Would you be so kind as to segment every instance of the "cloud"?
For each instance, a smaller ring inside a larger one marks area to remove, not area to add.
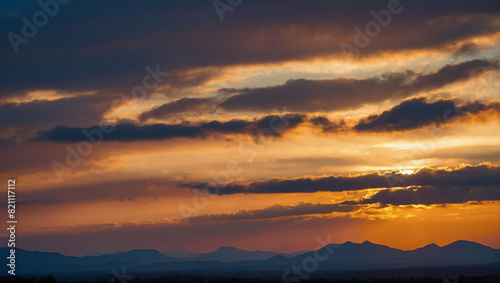
[[[332,203],[331,204],[325,203],[324,204],[320,203],[315,204],[311,203],[302,203],[297,205],[281,205],[277,204],[263,209],[249,210],[243,210],[232,213],[206,214],[189,217],[189,223],[204,223],[214,221],[250,220],[265,219],[290,216],[299,216],[315,214],[330,214],[334,212],[351,212],[361,209],[355,206]]]
[[[187,114],[198,114],[212,112],[215,110],[216,105],[216,99],[212,98],[182,98],[177,100],[155,107],[148,111],[143,113],[139,116],[139,120],[143,122],[151,118],[156,119],[162,119],[167,120],[173,117],[178,117],[180,113],[183,117]]]
[[[346,128],[346,126],[344,120],[342,120],[338,123],[331,121],[326,117],[322,116],[315,116],[317,117],[310,118],[309,121],[314,127],[316,127],[320,128],[323,132],[327,133],[338,132]]]
[[[58,186],[54,188],[25,192],[19,197],[18,202],[23,205],[50,205],[82,202],[109,201],[130,201],[142,198],[154,198],[174,194],[176,186],[176,182],[167,178],[159,179],[143,179],[133,180],[135,179],[126,180],[102,182],[97,186],[94,184],[88,184],[68,186]]]
[[[391,191],[385,193],[379,192],[371,198],[358,202],[347,202],[342,204],[364,204],[377,202],[397,205],[396,198],[402,203],[411,199],[430,202],[449,199],[449,203],[472,201],[494,200],[498,197],[500,178],[500,167],[492,167],[484,165],[465,167],[451,171],[424,168],[414,175],[393,174],[387,180],[388,175],[371,174],[348,177],[339,176],[335,177],[309,178],[302,178],[283,180],[275,179],[243,185],[230,184],[226,186],[219,187],[215,184],[199,183],[182,183],[166,178],[124,180],[103,182],[98,185],[88,184],[67,186],[61,185],[45,189],[25,192],[17,201],[22,205],[51,205],[84,202],[106,201],[130,201],[138,199],[153,198],[183,194],[184,190],[178,190],[178,188],[187,187],[195,189],[205,189],[210,192],[222,195],[241,193],[302,193],[322,191],[331,191],[338,192],[343,191],[362,190],[370,188],[382,188],[416,186],[422,186],[422,188]],[[255,219],[262,219],[283,216],[314,214],[322,214],[334,212],[349,212],[355,209],[337,204],[315,204],[305,203],[295,206],[284,206],[278,205],[260,210],[246,210],[235,213],[226,213],[214,215],[192,216],[201,221],[207,221]],[[393,180],[398,180],[390,185]]]
[[[387,8],[387,0],[363,2],[322,1],[313,5],[299,0],[272,2],[259,0],[246,3],[235,11],[225,13],[226,21],[221,23],[210,1],[154,1],[147,5],[130,1],[125,5],[119,1],[110,1],[106,3],[91,0],[84,3],[73,2],[59,6],[59,12],[26,43],[19,44],[17,55],[6,37],[0,44],[0,60],[2,64],[0,71],[0,97],[19,95],[29,90],[44,89],[79,91],[102,89],[117,91],[125,91],[141,83],[147,65],[160,64],[163,71],[175,73],[209,67],[217,67],[285,62],[328,56],[336,56],[342,60],[344,56],[339,46],[343,41],[352,45],[356,34],[352,27],[358,27],[363,30],[367,22],[373,21],[370,10],[378,11]],[[404,7],[401,14],[393,15],[390,24],[382,30],[378,37],[374,37],[358,56],[362,58],[390,51],[439,50],[454,52],[458,47],[454,43],[467,41],[474,37],[495,34],[498,30],[497,13],[499,9],[497,1],[491,0],[477,2],[461,1],[443,1],[438,5],[432,1],[422,1],[400,4]],[[42,10],[37,2],[25,2],[21,5],[6,5],[0,16],[0,33],[6,35],[12,32],[22,36],[22,16],[30,20],[35,12]],[[211,76],[206,74],[196,79],[183,76],[182,81],[188,84],[199,84]]]
[[[162,140],[176,138],[203,138],[225,134],[242,134],[255,136],[256,138],[266,136],[280,137],[282,133],[291,130],[304,122],[305,116],[297,114],[286,114],[281,116],[275,115],[270,115],[254,120],[244,120],[236,119],[225,122],[215,121],[208,122],[197,125],[179,124],[161,124],[145,125],[123,124],[114,125],[114,130],[109,133],[103,134],[103,141],[113,141],[128,142],[138,140]],[[100,126],[93,126],[86,128],[58,126],[50,130],[41,133],[35,140],[43,140],[59,142],[75,142],[88,140],[84,132],[90,133],[96,131],[100,131]]]
[[[72,126],[85,126],[99,123],[103,119],[103,115],[111,108],[112,96],[100,93],[99,94],[78,96],[77,97],[63,98],[55,100],[36,100],[24,103],[8,103],[0,104],[0,130],[5,133],[8,129],[15,129],[14,133],[17,135],[24,132],[33,133],[42,130],[49,129],[57,125]]]
[[[481,103],[476,101],[474,104],[462,105],[457,105],[453,100],[439,100],[435,102],[428,103],[425,98],[416,98],[407,100],[380,114],[376,114],[360,120],[358,124],[353,127],[356,131],[377,132],[386,132],[411,130],[434,124],[438,125],[449,123],[461,118],[466,120],[472,114],[476,115],[484,111],[493,110],[498,114],[500,113],[500,102]]]
[[[468,62],[445,66],[435,72],[420,74],[409,71],[402,73],[389,73],[381,76],[364,79],[344,78],[317,80],[296,79],[287,81],[283,84],[269,87],[236,89],[221,89],[222,94],[233,93],[234,95],[228,98],[219,105],[227,111],[271,111],[271,108],[277,105],[286,105],[290,111],[310,112],[339,110],[350,109],[367,104],[396,98],[407,97],[420,92],[438,88],[453,83],[462,81],[478,75],[488,70],[498,68],[498,61],[473,60]]]
[[[500,65],[499,58],[492,61],[483,60],[475,59],[477,60],[468,61],[453,65],[447,65],[436,71],[428,74],[421,74],[416,77],[413,82],[409,84],[408,89],[410,91],[419,91],[436,89],[451,83],[462,81],[472,78],[490,70],[498,70]]]
[[[374,203],[400,205],[421,204],[425,205],[455,203],[465,203],[471,201],[475,201],[479,202],[483,201],[500,200],[500,185],[485,186],[427,186],[415,188],[410,188],[393,190],[389,189],[380,191],[368,198],[357,202],[346,201],[345,204],[370,204]]]
[[[405,101],[389,110],[379,114],[372,115],[359,121],[353,128],[349,128],[343,120],[337,121],[330,121],[326,116],[312,116],[297,113],[282,115],[270,115],[250,120],[235,119],[224,122],[216,120],[198,124],[185,123],[175,124],[154,124],[138,125],[127,122],[122,122],[113,126],[114,130],[102,136],[104,141],[160,140],[176,138],[205,138],[211,136],[238,134],[251,135],[255,137],[268,135],[279,137],[283,133],[291,130],[300,125],[304,125],[319,129],[325,133],[343,133],[352,130],[360,132],[385,132],[412,130],[436,123],[438,125],[452,122],[459,117],[469,118],[482,112],[492,110],[500,112],[500,102],[478,103],[465,105],[458,105],[451,100],[441,100],[431,103],[426,102],[425,98],[416,98]],[[87,140],[84,132],[90,133],[99,130],[99,126],[95,125],[87,128],[77,127],[71,127],[59,125],[49,130],[40,132],[34,140],[41,140],[59,142],[75,142]],[[186,111],[192,111],[193,105],[197,105],[201,107],[210,107],[211,100],[187,99],[181,99],[141,114],[142,120],[152,117],[165,117]],[[86,112],[87,115],[96,116],[96,113]],[[71,117],[66,120],[71,123]],[[51,122],[56,124],[56,119]]]
[[[216,184],[204,183],[191,183],[180,185],[183,187],[187,187],[199,189],[210,188],[219,188],[211,190],[221,195],[229,194],[246,193],[268,194],[273,193],[308,193],[322,191],[331,191],[335,192],[344,191],[361,190],[369,188],[383,188],[407,186],[489,186],[500,184],[500,167],[484,165],[468,166],[452,170],[424,168],[411,175],[406,175],[394,172],[382,175],[377,172],[373,173],[356,176],[333,176],[313,178],[306,177],[291,179],[274,179],[246,184],[230,184],[221,187]]]
[[[454,58],[456,58],[460,56],[461,55],[470,55],[476,53],[480,48],[477,44],[473,43],[466,43],[459,46],[461,47],[454,53]]]

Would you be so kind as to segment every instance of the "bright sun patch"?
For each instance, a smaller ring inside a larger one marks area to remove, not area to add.
[[[414,174],[415,172],[415,170],[407,169],[405,169],[401,171],[401,174],[408,175]]]

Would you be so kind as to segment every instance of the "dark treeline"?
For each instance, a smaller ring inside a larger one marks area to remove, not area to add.
[[[76,281],[58,280],[54,277],[50,275],[46,277],[4,277],[0,278],[0,283],[60,283],[64,282],[71,283],[108,283],[112,282],[119,283],[162,283],[167,282],[190,283],[283,283],[282,279],[268,279],[246,278],[226,277],[206,276],[184,275],[174,275],[151,278],[136,278],[127,280],[123,279],[105,279]],[[300,283],[496,283],[500,282],[500,276],[487,275],[472,277],[462,276],[446,279],[429,277],[419,278],[401,278],[379,279],[374,278],[366,280],[358,279],[334,279],[314,278],[306,280],[300,280]]]

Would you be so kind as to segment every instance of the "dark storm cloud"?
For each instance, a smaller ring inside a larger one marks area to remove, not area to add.
[[[407,100],[380,114],[372,115],[363,119],[353,128],[358,131],[377,132],[383,132],[402,131],[415,129],[434,124],[438,126],[446,123],[453,122],[455,118],[467,118],[471,115],[490,110],[494,110],[500,114],[500,103],[496,102],[485,103],[475,102],[474,104],[460,105],[456,105],[454,101],[450,100],[440,100],[430,103],[426,102],[425,98],[414,98],[416,99]]]
[[[216,105],[216,99],[212,98],[181,98],[181,99],[170,102],[154,108],[146,112],[142,113],[139,117],[139,121],[145,121],[151,118],[158,119],[168,119],[174,117],[176,117],[180,114],[198,114],[210,112],[214,112]]]
[[[302,79],[290,80],[283,84],[269,87],[237,89],[222,89],[221,93],[235,93],[219,105],[229,111],[247,110],[254,111],[270,111],[273,105],[286,105],[290,111],[312,112],[317,111],[327,111],[354,108],[370,103],[382,101],[393,98],[406,97],[416,93],[441,87],[445,85],[466,80],[489,70],[498,68],[498,61],[474,60],[454,65],[448,65],[434,72],[422,74],[417,74],[411,71],[403,73],[391,73],[376,77],[365,79],[340,78],[325,80],[308,80]]]
[[[469,201],[475,201],[479,202],[484,201],[500,200],[500,185],[496,185],[475,187],[477,186],[447,186],[443,187],[439,186],[427,186],[416,188],[410,188],[394,190],[381,190],[369,198],[356,202],[344,202],[347,204],[369,204],[374,203],[398,205],[423,204],[424,205],[440,204],[455,203],[465,203]]]
[[[243,210],[233,213],[207,214],[200,215],[189,217],[189,223],[205,223],[211,221],[246,220],[251,220],[275,218],[279,217],[296,216],[315,214],[329,214],[335,212],[350,212],[361,209],[360,207],[338,204],[326,204],[300,203],[302,204],[291,206],[286,206],[277,204],[263,209],[251,210]]]
[[[395,173],[385,175],[381,175],[377,173],[349,177],[341,176],[334,176],[315,178],[279,179],[273,179],[265,181],[254,182],[246,185],[232,184],[219,188],[218,193],[222,195],[226,194],[247,193],[259,193],[263,194],[272,193],[303,193],[323,191],[345,191],[360,190],[370,188],[381,188],[416,185],[421,186],[490,186],[500,184],[500,167],[491,167],[484,165],[478,166],[469,166],[451,171],[441,170],[437,170],[425,168],[412,175],[406,175]],[[199,183],[183,184],[183,187],[202,189],[210,185],[217,186],[216,184]]]
[[[52,100],[39,100],[23,103],[8,103],[0,104],[0,130],[5,131],[10,128],[15,128],[18,135],[23,131],[42,130],[49,129],[57,125],[72,126],[86,126],[96,124],[103,118],[103,114],[111,108],[113,97],[105,94],[97,94]]]
[[[122,91],[141,83],[146,66],[160,64],[162,71],[178,74],[186,70],[209,67],[282,62],[292,60],[299,60],[328,55],[344,56],[339,46],[342,42],[353,44],[356,26],[363,30],[366,23],[373,21],[371,10],[378,11],[387,8],[387,0],[367,1],[317,1],[313,3],[305,1],[249,1],[237,7],[234,11],[224,13],[225,20],[221,23],[210,1],[179,0],[173,1],[152,0],[145,4],[139,1],[72,1],[59,7],[58,11],[25,42],[17,45],[19,51],[16,55],[7,36],[11,32],[22,37],[23,17],[32,23],[34,13],[43,10],[35,1],[22,1],[8,0],[3,2],[0,17],[0,32],[3,36],[0,46],[0,96],[11,96],[35,89],[49,89],[79,91],[102,89]],[[492,34],[498,31],[497,15],[499,8],[498,1],[443,1],[438,4],[430,1],[401,1],[402,13],[392,16],[390,24],[381,30],[380,35],[372,39],[359,55],[361,57],[389,51],[408,50],[447,49],[456,42],[464,42],[474,36]],[[213,74],[203,74],[194,79],[182,76],[175,84],[200,84]]]
[[[297,114],[286,114],[281,116],[271,115],[255,120],[243,120],[235,119],[227,122],[213,121],[197,125],[179,124],[160,124],[146,125],[122,124],[115,125],[112,131],[103,135],[103,141],[117,141],[126,142],[140,140],[160,140],[183,137],[190,138],[203,138],[225,134],[244,134],[251,135],[256,137],[269,136],[279,137],[283,133],[296,127],[305,121],[305,116]],[[59,142],[75,142],[89,140],[83,132],[90,132],[99,131],[100,126],[94,126],[86,128],[59,126],[47,131],[41,133],[35,140],[43,140]],[[269,131],[261,132],[266,129]]]

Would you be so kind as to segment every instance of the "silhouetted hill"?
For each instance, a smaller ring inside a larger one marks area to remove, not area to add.
[[[179,249],[174,249],[176,248],[172,249],[169,249],[162,252],[164,255],[175,258],[181,258],[179,259],[186,258],[192,258],[203,254],[204,253],[190,252],[185,250]]]
[[[121,253],[116,255],[104,255],[97,258],[99,263],[100,262],[102,263],[114,261],[125,262],[135,262],[141,264],[149,264],[167,262],[173,261],[177,261],[178,259],[167,256],[160,252],[156,250],[152,249],[136,249],[130,251]]]
[[[245,260],[265,260],[280,254],[275,252],[256,250],[258,251],[249,251],[243,250],[233,247],[223,246],[214,251],[210,253],[203,254],[192,258],[192,260],[207,261],[233,262],[239,262]]]
[[[100,257],[98,256],[109,255],[116,255],[124,252],[122,251],[116,251],[114,252],[108,251],[104,252],[98,252],[85,255],[85,256]]]

